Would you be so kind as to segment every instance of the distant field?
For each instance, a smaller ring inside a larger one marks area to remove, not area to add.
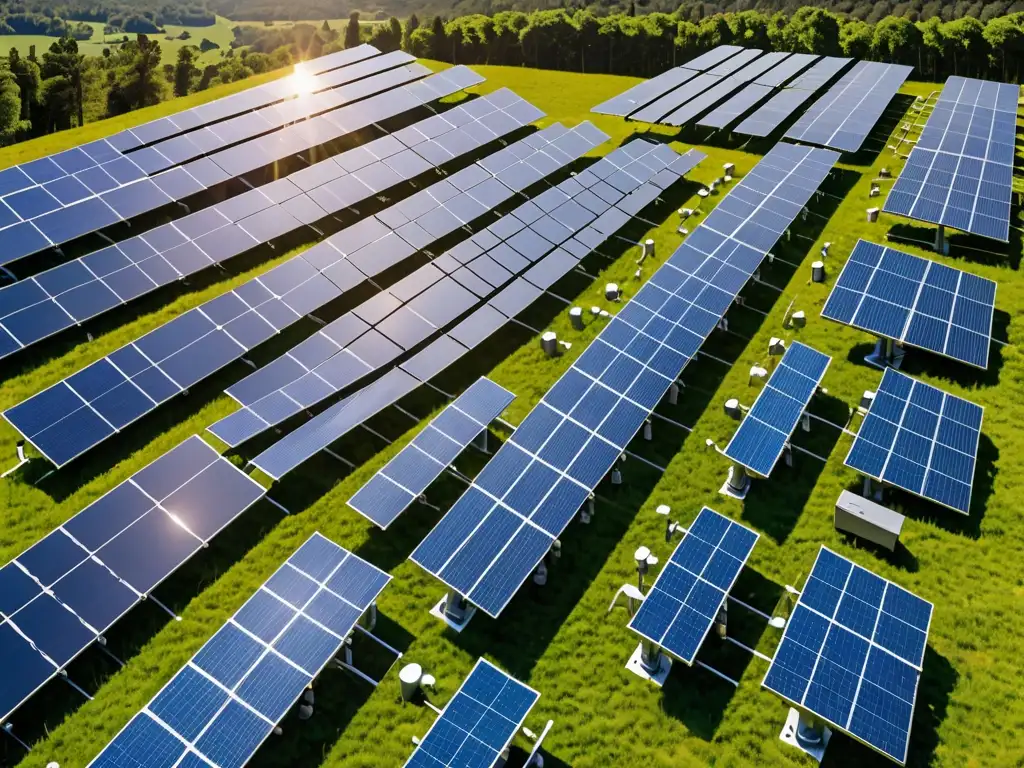
[[[221,50],[214,50],[203,54],[200,61],[203,65],[213,63],[220,59],[222,50],[227,50],[233,37],[231,30],[237,23],[223,17],[217,17],[216,24],[208,26],[189,26],[167,25],[165,35],[156,34],[152,36],[160,42],[163,63],[174,63],[179,49],[185,45],[198,45],[204,37],[221,46]],[[35,46],[39,55],[58,39],[54,36],[38,35],[0,35],[0,52],[6,53],[11,48],[17,48],[21,54],[27,55],[31,46]],[[104,48],[116,43],[123,35],[110,35],[105,38],[103,32],[103,23],[87,22],[94,28],[93,37],[87,41],[79,41],[80,51],[86,55],[99,56]],[[190,40],[164,39],[168,36],[176,38],[185,29],[191,34]]]

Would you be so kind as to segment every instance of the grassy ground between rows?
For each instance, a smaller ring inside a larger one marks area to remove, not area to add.
[[[894,500],[908,516],[899,553],[887,557],[834,533],[833,500],[858,477],[842,465],[851,438],[822,425],[794,442],[829,459],[824,463],[797,452],[793,469],[780,466],[772,480],[758,483],[744,504],[718,496],[726,463],[703,444],[709,437],[724,445],[736,426],[720,408],[728,396],[751,404],[757,392],[746,383],[749,366],[765,361],[769,337],[798,338],[834,358],[813,412],[840,423],[881,375],[861,362],[871,337],[818,317],[830,286],[858,237],[881,242],[899,220],[883,215],[876,225],[865,222],[869,186],[883,166],[898,170],[899,163],[886,151],[845,162],[791,242],[780,245],[761,277],[782,292],[758,286],[745,290],[749,307],[729,311],[731,334],[713,333],[703,356],[686,369],[681,403],[657,411],[692,428],[692,434],[657,420],[652,443],[636,440],[632,450],[667,469],[663,474],[635,460],[627,461],[623,486],[602,485],[594,522],[570,525],[546,589],[525,586],[498,621],[479,615],[462,635],[451,634],[426,613],[443,588],[406,558],[440,515],[415,506],[390,530],[381,534],[344,504],[354,491],[414,435],[443,402],[419,392],[403,403],[421,423],[390,411],[373,420],[373,428],[397,442],[389,446],[366,433],[352,434],[336,447],[359,466],[350,475],[330,457],[316,457],[270,493],[294,513],[284,518],[266,503],[251,510],[156,593],[183,616],[177,623],[151,605],[139,608],[111,633],[110,648],[128,663],[121,670],[92,650],[71,666],[69,676],[95,696],[88,704],[57,680],[13,718],[16,731],[38,740],[28,757],[9,739],[0,741],[0,761],[4,764],[84,766],[281,562],[316,529],[389,571],[396,577],[380,599],[379,634],[439,679],[433,701],[444,703],[480,655],[485,655],[543,694],[527,724],[537,732],[548,717],[556,723],[544,746],[555,766],[810,766],[811,762],[777,740],[787,706],[760,687],[767,663],[710,639],[699,657],[741,682],[736,689],[707,672],[677,664],[664,691],[646,685],[622,668],[635,643],[624,610],[605,613],[617,587],[636,578],[631,553],[643,543],[664,559],[670,553],[655,506],[666,502],[685,525],[705,503],[763,534],[734,593],[764,611],[774,610],[786,584],[800,585],[822,543],[936,603],[910,747],[909,765],[1016,766],[1024,757],[1021,649],[1024,645],[1019,545],[1024,529],[1014,502],[1022,491],[1016,470],[1024,445],[1017,426],[1024,420],[1024,370],[1017,347],[1024,282],[1012,265],[1019,261],[1019,239],[1010,247],[1016,258],[974,254],[939,259],[998,281],[996,335],[1011,345],[994,349],[989,372],[975,373],[920,352],[907,357],[911,373],[987,407],[971,517],[965,518],[900,495]],[[149,461],[236,408],[220,391],[248,370],[237,364],[145,420],[138,429],[35,488],[19,477],[0,485],[0,560],[5,562]],[[287,716],[284,736],[265,745],[253,763],[260,766],[400,766],[435,717],[428,709],[399,703],[395,668],[376,691],[347,674],[328,672],[317,686],[317,714],[306,724]],[[556,360],[544,357],[532,332],[512,325],[438,383],[451,392],[484,372],[519,395],[505,416],[517,424],[601,327],[599,321],[571,331],[563,303],[548,298],[522,318],[536,329],[553,329],[573,347]],[[0,408],[9,407],[165,321],[279,262],[279,257],[153,303],[88,342],[62,338],[3,374]],[[639,129],[619,119],[590,115],[588,110],[636,80],[481,66],[483,92],[506,85],[549,113],[541,125],[590,119],[612,137],[599,151],[614,149]],[[571,275],[552,290],[577,303],[616,309],[602,297],[605,282],[619,282],[628,299],[656,266],[648,262],[634,280],[636,249],[616,240],[583,263],[594,281]],[[643,214],[658,227],[635,223],[624,233],[632,242],[652,236],[660,264],[678,245],[676,206],[697,204],[693,184],[673,201]],[[689,177],[707,183],[730,161],[741,175],[756,163],[758,155],[703,143],[708,158]],[[734,607],[730,628],[741,641],[771,655],[779,634]],[[825,761],[830,766],[888,766],[886,759],[837,735]],[[3,166],[99,135],[98,125],[0,154]],[[810,283],[810,265],[826,241],[831,242],[827,285]],[[462,489],[447,477],[430,489],[430,501],[446,509]],[[782,328],[789,307],[807,312],[807,327],[797,332]],[[456,464],[475,473],[484,459],[470,450]],[[905,95],[925,94],[935,86],[908,83]],[[0,445],[13,445],[16,433],[4,424]],[[142,119],[137,112],[107,130]],[[674,134],[658,128],[651,133],[666,140]]]

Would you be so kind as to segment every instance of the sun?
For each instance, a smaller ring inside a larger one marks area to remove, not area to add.
[[[316,84],[316,79],[308,73],[299,69],[291,77],[295,89],[295,93],[300,96],[309,95],[314,91]]]

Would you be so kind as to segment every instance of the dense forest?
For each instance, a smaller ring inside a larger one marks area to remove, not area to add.
[[[176,3],[165,0],[59,0],[55,3],[48,0],[16,0],[12,2],[0,2],[0,34],[31,34],[61,36],[69,34],[82,40],[92,34],[89,25],[75,25],[75,22],[101,22],[112,29],[132,33],[157,33],[167,24],[195,26],[211,25],[215,23],[215,15],[201,0]]]
[[[155,104],[173,95],[179,96],[280,68],[368,40],[384,52],[402,48],[417,56],[462,64],[495,64],[650,77],[720,44],[735,43],[767,50],[803,52],[912,64],[917,78],[939,82],[953,74],[1019,82],[1024,48],[1024,12],[983,21],[970,16],[945,22],[936,17],[916,22],[895,15],[873,23],[809,6],[794,13],[750,11],[711,15],[696,22],[680,14],[619,14],[601,17],[587,11],[502,12],[491,16],[477,14],[446,21],[438,15],[421,23],[414,13],[402,24],[396,17],[367,28],[354,12],[343,29],[308,24],[235,27],[235,42],[216,65],[198,66],[199,48],[188,44],[179,50],[175,65],[161,65],[160,41],[143,34],[106,49],[101,57],[83,57],[75,39],[69,34],[38,55],[34,49],[25,57],[13,48],[6,59],[0,58],[0,143],[9,143]]]

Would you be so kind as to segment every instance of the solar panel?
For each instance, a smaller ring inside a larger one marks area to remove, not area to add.
[[[595,113],[612,115],[624,117],[646,105],[682,84],[695,77],[697,73],[682,67],[677,67],[641,83],[614,97],[594,107],[591,111]]]
[[[306,124],[288,125],[320,115],[326,122],[341,104],[411,82],[430,73],[420,65],[410,65],[384,73],[379,71],[413,59],[402,52],[394,52],[318,77],[331,79],[334,85],[349,85],[287,102],[289,109],[278,103],[139,149],[120,154],[70,175],[45,158],[54,171],[31,173],[25,178],[35,181],[35,186],[12,185],[17,188],[2,200],[11,211],[19,211],[4,229],[0,229],[0,243],[5,247],[0,263],[10,263],[52,245],[59,245],[119,221],[128,219],[205,189],[205,184],[192,174],[192,164],[172,167],[207,154],[227,172],[227,176],[207,179],[214,184],[337,137],[337,129],[320,136]],[[232,148],[224,148],[283,127],[278,133]],[[147,131],[144,135],[148,141],[160,133]],[[229,162],[240,157],[247,158],[242,165]],[[44,161],[33,161],[33,167]]]
[[[951,76],[947,81],[931,115],[904,168],[886,199],[882,210],[1008,242],[1019,86]]]
[[[131,476],[0,569],[0,644],[6,672],[0,677],[0,716],[2,720],[53,677],[224,528],[264,495],[264,490],[198,437],[193,436]]]
[[[913,69],[911,66],[861,61],[810,107],[785,134],[786,138],[834,148],[846,152],[856,152]]]
[[[280,264],[268,272],[180,316],[4,413],[11,424],[30,433],[25,438],[58,467],[63,465],[225,365],[366,278],[362,276],[351,285],[340,281],[337,266],[358,248],[387,234],[387,227],[376,219],[367,219],[335,236],[339,249],[329,242]],[[366,184],[359,182],[359,192],[346,203],[335,203],[332,212],[372,195]],[[467,153],[484,142],[467,137],[455,151]],[[486,116],[487,98],[506,100],[509,93],[501,90],[482,100]],[[521,119],[537,119],[538,110],[520,112]],[[518,123],[512,122],[499,130],[511,131]],[[515,96],[512,107],[524,103]],[[370,165],[353,174],[365,172]]]
[[[757,533],[704,506],[663,568],[628,626],[635,632],[651,641],[688,665],[692,664],[707,634],[713,625],[727,596],[759,537]]]
[[[923,348],[982,369],[987,368],[996,289],[996,282],[891,248],[859,240],[840,274],[822,312],[822,316],[915,347]]]
[[[772,92],[771,88],[755,83],[748,85],[728,100],[713,110],[696,124],[707,127],[723,128],[733,122]]]
[[[458,322],[458,314],[470,310],[475,302],[461,286],[483,299],[492,294],[489,303],[511,319],[540,295],[544,287],[536,283],[556,279],[611,235],[625,220],[597,229],[591,223],[616,206],[638,211],[633,198],[650,186],[656,190],[675,182],[704,156],[692,150],[682,157],[663,145],[634,142],[609,154],[588,170],[538,196],[536,203],[526,203],[387,291],[392,301],[391,317],[375,320],[381,332],[392,334],[391,320],[413,309],[438,329],[460,323],[450,331],[462,346],[471,347],[490,334]],[[226,391],[245,407],[209,427],[217,437],[233,447],[349,385],[402,355],[401,349],[377,333],[367,333],[366,323],[353,324],[351,314],[329,324],[316,336]],[[540,234],[557,221],[565,221],[567,239],[557,248]],[[613,193],[603,201],[588,191],[603,187]],[[622,192],[601,181],[598,175],[615,178]],[[451,280],[442,280],[433,265],[441,265]],[[411,300],[410,307],[396,311],[394,307]],[[512,279],[515,273],[524,273],[528,279]],[[626,180],[637,189],[630,193]],[[591,207],[584,209],[577,199]]]
[[[759,58],[763,52],[761,49],[751,49],[743,48],[722,62],[712,67],[707,68],[708,74],[714,75],[720,77],[724,77],[735,73],[755,59]],[[770,56],[784,56],[787,54],[767,54]]]
[[[135,765],[245,765],[304,692],[339,651],[360,618],[390,581],[391,576],[315,532],[259,589],[88,765],[100,768]]]
[[[733,131],[740,134],[762,137],[767,136],[774,132],[785,120],[814,95],[814,90],[803,90],[792,88],[787,88],[777,92],[768,100],[736,126]]]
[[[708,74],[701,74],[688,80],[680,87],[668,93],[630,115],[629,119],[637,121],[653,123],[659,122],[682,105],[720,83],[722,78]]]
[[[906,761],[911,725],[933,608],[932,604],[822,546],[792,614],[762,685],[790,702],[903,765]]]
[[[409,558],[493,617],[499,614],[612,466],[767,253],[831,169],[839,155],[831,151],[779,144],[752,169],[615,317],[534,408],[461,497]],[[742,212],[730,200],[746,205]]]
[[[682,66],[693,71],[704,71],[714,67],[738,53],[744,50],[741,46],[729,45],[720,45],[698,56]]]
[[[539,697],[539,693],[506,674],[481,657],[467,678],[443,710],[406,763],[406,768],[440,768],[447,766],[466,768],[491,768],[496,765]]]
[[[845,462],[849,466],[864,474],[968,515],[983,414],[982,407],[887,368],[882,381]]]
[[[847,67],[853,60],[852,58],[824,57],[808,70],[789,83],[787,87],[802,90],[817,91]]]
[[[407,507],[413,503],[460,453],[488,427],[514,399],[514,395],[483,376],[475,382],[461,395],[428,424],[418,435],[349,499],[347,504],[383,529],[387,528]]]
[[[779,87],[792,77],[806,69],[809,65],[820,58],[815,54],[792,53],[767,72],[755,80],[756,84],[772,87]]]
[[[811,398],[817,390],[832,358],[794,340],[786,352],[725,450],[725,455],[764,477],[768,477],[776,464]]]

